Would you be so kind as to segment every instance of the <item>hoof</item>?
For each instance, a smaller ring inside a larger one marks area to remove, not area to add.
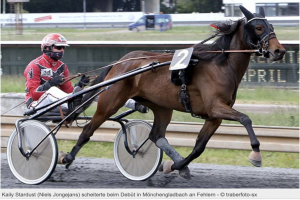
[[[249,156],[249,161],[250,159],[251,164],[257,167],[261,167],[262,161],[262,156],[261,152],[258,152],[252,151]]]
[[[67,169],[69,169],[70,165],[74,162],[69,162],[71,163],[67,163],[65,167]]]
[[[190,180],[191,178],[190,171],[188,167],[187,166],[185,167],[179,171],[179,175],[184,178]]]
[[[66,152],[60,151],[58,155],[57,165],[58,164],[66,164],[64,163],[63,162],[64,157],[68,154],[64,153]]]
[[[69,153],[67,154],[66,155],[63,159],[62,162],[64,164],[66,164],[66,169],[70,168],[69,167],[75,159],[75,157],[74,157]]]
[[[167,161],[165,162],[164,162],[160,165],[158,169],[159,171],[163,171],[163,173],[168,174],[173,171],[171,168],[171,167],[174,163],[171,161]]]

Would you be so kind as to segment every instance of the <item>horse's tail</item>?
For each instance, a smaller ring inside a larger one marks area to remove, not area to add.
[[[104,81],[105,78],[113,66],[114,65],[109,65],[111,66],[104,68],[106,69],[101,70],[100,74],[95,78],[97,79],[94,79],[90,85],[91,86],[92,86],[101,82]],[[100,90],[100,88],[96,90],[94,90],[90,92],[85,95],[84,96],[82,100],[82,102],[84,102],[89,99],[94,95]],[[95,97],[86,104],[84,105],[82,109],[80,109],[80,113],[87,109],[92,103],[95,98],[98,98],[96,97]]]

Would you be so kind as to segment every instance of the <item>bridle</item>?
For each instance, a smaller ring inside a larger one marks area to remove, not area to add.
[[[262,37],[264,38],[259,38],[257,44],[253,44],[250,40],[249,42],[250,46],[251,49],[253,47],[259,50],[258,53],[259,54],[263,56],[261,57],[267,57],[267,54],[272,52],[270,52],[268,51],[269,45],[269,40],[274,39],[272,38],[277,38],[275,32],[274,34],[274,29],[272,25],[267,22],[264,23],[267,25],[267,34]],[[254,17],[246,22],[246,25],[251,23],[254,20],[268,20],[265,18]]]

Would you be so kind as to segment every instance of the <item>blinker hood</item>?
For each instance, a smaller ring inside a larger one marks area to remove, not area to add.
[[[249,38],[251,43],[256,45],[258,42],[262,40],[273,32],[274,30],[273,26],[267,22],[267,21],[265,18],[265,13],[263,8],[261,7],[259,10],[259,14],[254,14],[252,13],[242,6],[240,6],[240,9],[245,16],[246,18],[246,22],[244,26],[244,29],[247,34],[248,38]],[[259,24],[265,26],[265,30],[263,34],[259,35],[256,34],[255,30],[255,26]]]

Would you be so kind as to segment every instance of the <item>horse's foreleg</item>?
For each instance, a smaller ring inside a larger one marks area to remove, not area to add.
[[[259,148],[260,144],[256,136],[252,126],[252,122],[250,118],[246,115],[237,111],[226,105],[221,104],[223,105],[214,106],[211,113],[209,115],[210,117],[217,118],[221,118],[227,120],[232,120],[240,122],[246,129],[250,139],[251,145],[251,146],[253,150],[250,154],[249,157],[250,162],[255,166],[260,167],[261,165],[262,160],[262,156]]]
[[[201,155],[205,149],[207,143],[211,137],[215,132],[220,125],[222,121],[221,119],[214,119],[210,120],[206,120],[200,132],[197,137],[195,146],[192,152],[184,159],[174,163],[172,166],[172,170],[173,169],[179,170],[186,166],[193,160]]]
[[[241,113],[240,114],[239,122],[245,127],[250,138],[251,146],[253,151],[250,153],[249,157],[250,163],[257,167],[260,167],[262,163],[262,155],[259,148],[260,144],[256,136],[252,126],[252,122],[250,118],[246,115]]]

